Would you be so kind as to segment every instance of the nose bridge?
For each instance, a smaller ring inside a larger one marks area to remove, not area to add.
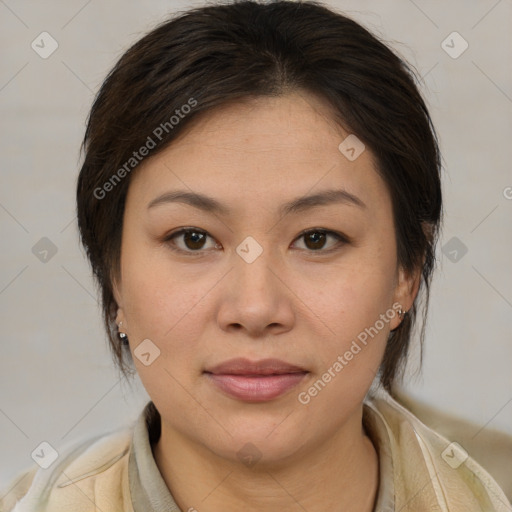
[[[274,333],[288,330],[292,327],[294,320],[292,302],[287,300],[286,288],[278,277],[279,271],[278,267],[279,261],[276,248],[271,246],[271,237],[259,235],[253,236],[248,236],[236,247],[231,266],[230,277],[221,301],[217,320],[224,330],[234,326],[245,329],[250,336],[262,336],[270,327]],[[261,243],[255,239],[260,237]]]
[[[239,280],[241,285],[250,287],[253,292],[256,291],[266,290],[271,285],[270,280],[273,279],[272,265],[275,265],[275,258],[273,258],[273,251],[269,246],[268,241],[260,243],[252,236],[247,236],[236,248],[237,259],[235,259],[236,273],[236,279]]]

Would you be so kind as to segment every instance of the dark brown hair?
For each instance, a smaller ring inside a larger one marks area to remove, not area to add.
[[[129,349],[119,341],[115,319],[117,307],[113,294],[112,284],[119,271],[121,237],[125,200],[131,177],[139,161],[139,148],[146,147],[150,156],[157,154],[206,113],[223,104],[256,96],[279,96],[293,90],[301,90],[320,96],[331,105],[333,119],[364,142],[377,161],[377,170],[385,181],[392,200],[399,264],[407,271],[422,269],[421,290],[425,291],[424,312],[421,339],[423,344],[430,283],[435,260],[435,249],[442,210],[440,175],[441,167],[437,139],[427,108],[415,84],[415,75],[408,65],[373,35],[356,22],[316,2],[279,1],[268,3],[241,1],[190,10],[160,24],[126,51],[104,81],[91,109],[82,146],[85,156],[78,180],[77,195],[78,223],[82,242],[101,290],[104,320],[115,359],[123,375],[133,371]],[[380,382],[391,392],[394,380],[402,374],[417,313],[417,300],[398,328],[390,333],[380,371]]]

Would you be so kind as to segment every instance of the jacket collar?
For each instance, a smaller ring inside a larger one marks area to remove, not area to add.
[[[159,439],[161,430],[160,415],[152,402],[148,402],[136,421],[129,458],[129,482],[134,512],[181,512],[167,486],[155,462],[152,447]],[[373,414],[371,409],[364,403],[363,412],[363,425],[367,434],[377,450],[379,458],[379,485],[375,510],[381,512],[394,512],[394,499],[393,468],[388,435],[385,425],[381,418]]]

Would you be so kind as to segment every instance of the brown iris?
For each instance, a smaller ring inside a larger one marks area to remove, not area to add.
[[[308,248],[313,249],[318,249],[322,248],[325,244],[326,234],[318,231],[313,231],[315,232],[308,233],[304,235],[305,243]],[[308,242],[312,242],[312,245],[309,245]]]

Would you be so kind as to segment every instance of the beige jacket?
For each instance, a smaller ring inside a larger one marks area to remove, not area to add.
[[[159,418],[151,418],[149,411],[150,401],[133,425],[90,440],[66,450],[47,470],[37,466],[24,472],[7,486],[0,495],[0,512],[186,512],[201,508],[192,506],[185,511],[180,511],[164,482],[152,455],[151,446],[154,442]],[[505,495],[490,475],[481,467],[458,445],[449,441],[427,427],[388,394],[381,390],[365,400],[363,423],[379,454],[380,482],[375,512],[400,512],[512,512],[512,508]]]

